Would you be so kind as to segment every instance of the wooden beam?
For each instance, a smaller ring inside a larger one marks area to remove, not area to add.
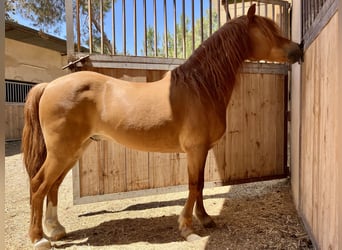
[[[182,64],[186,61],[185,59],[171,58],[145,57],[141,56],[137,57],[133,56],[116,56],[96,54],[92,54],[90,55],[82,53],[76,53],[75,56],[77,58],[85,58],[89,55],[89,59],[85,62],[78,62],[75,66],[81,68],[84,66],[98,68],[111,68],[132,69],[155,70],[171,70],[178,66]],[[245,62],[239,72],[248,73],[265,73],[285,75],[287,74],[289,69],[289,65],[285,64],[269,63]]]
[[[337,207],[337,221],[338,225],[337,229],[339,233],[338,234],[338,245],[335,249],[342,249],[342,197],[341,193],[342,187],[342,156],[341,152],[342,144],[342,117],[340,114],[337,118],[337,131],[335,153],[337,158],[336,161],[336,166],[338,169],[338,178],[337,176],[338,183],[336,187]],[[342,79],[342,72],[341,68],[342,58],[342,14],[339,12],[338,19],[339,17],[338,24],[338,48],[339,54],[338,58],[339,75],[338,79]],[[337,92],[339,96],[337,99],[338,103],[337,102],[337,107],[342,107],[342,84],[337,84],[338,88]],[[339,4],[338,9],[341,10],[342,8],[342,0],[339,0]],[[341,110],[340,113],[341,115]]]
[[[5,165],[4,161],[5,157],[5,137],[4,139],[5,131],[5,122],[3,118],[0,121],[0,163],[1,161],[0,168],[0,184],[1,182],[0,191],[0,197],[4,202],[5,194]],[[1,1],[0,4],[0,58],[4,58],[5,42],[5,15],[4,8],[5,10],[4,1]],[[1,81],[0,88],[0,117],[5,117],[4,111],[5,109],[5,87],[4,80],[5,76],[4,71],[4,60],[0,60],[0,83]],[[1,227],[0,232],[0,242],[5,242],[4,239],[4,213],[0,217],[0,223]],[[1,202],[0,208],[3,212],[5,208],[3,202]]]

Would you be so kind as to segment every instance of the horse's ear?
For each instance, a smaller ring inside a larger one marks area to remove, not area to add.
[[[250,21],[252,20],[255,15],[256,9],[256,4],[253,4],[253,6],[252,4],[248,10],[247,16]]]

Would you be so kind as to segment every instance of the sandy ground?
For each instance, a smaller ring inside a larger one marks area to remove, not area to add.
[[[218,227],[212,229],[204,229],[194,218],[194,226],[196,231],[202,238],[194,242],[185,242],[178,233],[177,219],[185,201],[187,193],[183,192],[151,196],[81,205],[73,205],[71,171],[64,180],[59,193],[59,217],[62,224],[66,227],[68,235],[61,241],[53,242],[53,248],[58,249],[235,249],[312,249],[312,244],[298,217],[292,202],[289,179],[214,188],[204,190],[205,203],[208,213],[212,215]],[[33,249],[27,234],[29,223],[30,210],[29,203],[28,181],[21,157],[19,142],[6,143],[6,171],[5,182],[6,187],[5,204],[5,249]]]

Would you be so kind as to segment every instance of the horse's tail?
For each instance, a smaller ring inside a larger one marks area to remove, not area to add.
[[[24,109],[24,117],[25,119],[22,137],[22,145],[23,159],[27,172],[29,176],[30,180],[34,177],[41,167],[44,162],[46,158],[46,147],[41,128],[40,124],[39,113],[39,103],[42,95],[48,83],[40,83],[42,84],[35,85],[30,91],[27,97]]]

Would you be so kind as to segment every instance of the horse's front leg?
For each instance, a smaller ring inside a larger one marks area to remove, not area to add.
[[[192,220],[193,208],[196,201],[197,201],[196,210],[196,214],[199,218],[202,223],[209,224],[205,221],[209,221],[212,223],[211,218],[207,214],[204,208],[203,203],[203,199],[202,192],[204,184],[204,169],[207,155],[208,151],[206,147],[199,147],[194,149],[188,150],[187,155],[188,165],[189,187],[189,195],[182,212],[179,218],[179,229],[181,233],[182,237],[190,241],[200,237],[193,233]]]

